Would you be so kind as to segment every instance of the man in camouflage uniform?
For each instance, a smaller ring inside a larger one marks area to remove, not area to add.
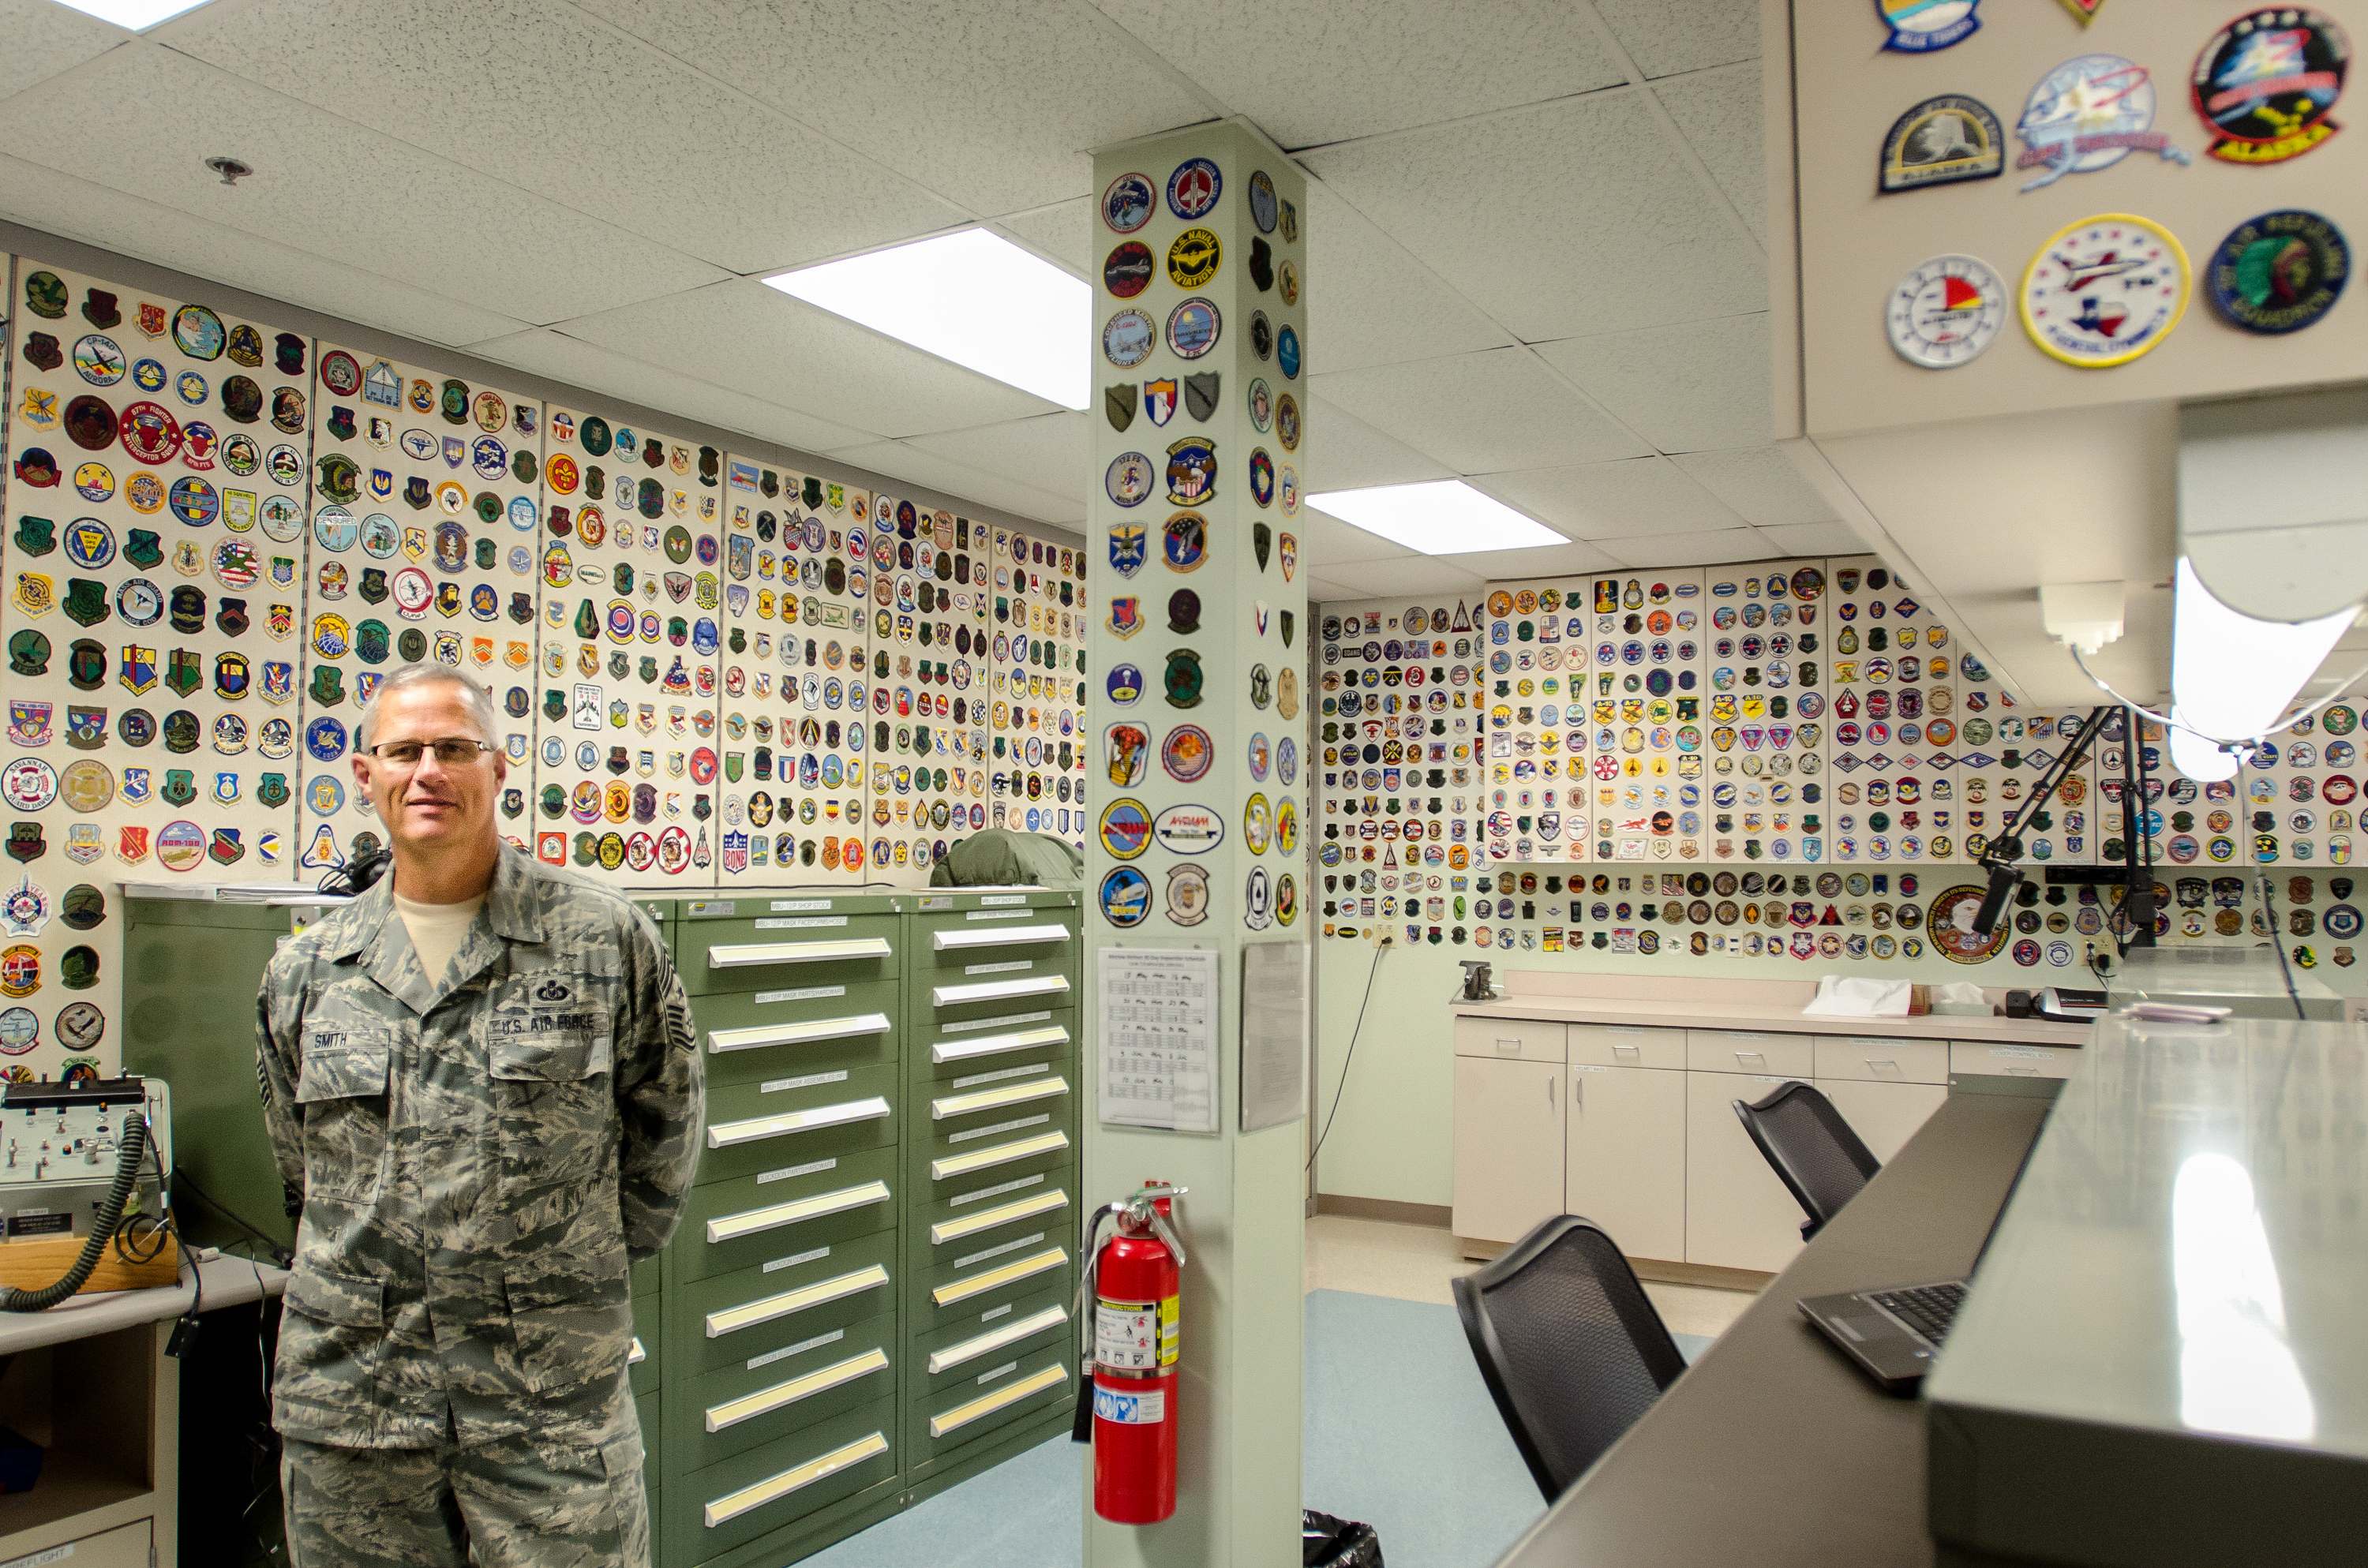
[[[375,887],[283,946],[267,970],[259,1000],[258,1075],[277,1162],[301,1219],[273,1389],[293,1568],[575,1568],[649,1562],[643,1447],[625,1371],[632,1333],[629,1270],[670,1239],[695,1170],[703,1113],[702,1074],[685,993],[653,926],[628,900],[538,863],[499,841],[493,811],[505,769],[485,694],[458,673],[417,665],[391,676],[357,727],[355,770],[391,840],[394,869]],[[431,941],[421,912],[445,912],[446,936]],[[417,953],[441,945],[451,958],[427,973]]]

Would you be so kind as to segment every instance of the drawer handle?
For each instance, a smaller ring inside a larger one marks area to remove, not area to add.
[[[1020,1279],[1066,1265],[1069,1256],[1064,1248],[1056,1244],[1002,1267],[951,1282],[931,1290],[933,1303],[940,1308],[996,1290]]]
[[[978,1213],[933,1224],[929,1234],[934,1246],[951,1241],[963,1239],[1016,1221],[1066,1209],[1071,1202],[1064,1189],[1056,1189]]]
[[[848,1383],[891,1365],[883,1351],[876,1347],[806,1375],[708,1408],[704,1414],[705,1429],[710,1435],[753,1418],[778,1411],[806,1398]]]
[[[720,1217],[705,1222],[705,1239],[711,1244],[738,1239],[790,1225],[892,1200],[890,1190],[884,1181],[874,1181],[803,1199]]]
[[[968,1040],[939,1040],[931,1046],[931,1058],[934,1065],[1042,1046],[1068,1044],[1072,1037],[1064,1026],[1051,1025],[1038,1028]]]
[[[713,1528],[771,1503],[849,1467],[889,1451],[889,1445],[882,1433],[876,1432],[802,1465],[780,1472],[752,1485],[706,1503],[703,1515],[705,1528]]]
[[[962,1005],[1046,994],[1066,994],[1073,988],[1065,974],[1052,973],[1004,981],[932,987],[932,1007],[940,1008]]]
[[[1496,1048],[1499,1054],[1519,1055],[1522,1048],[1521,1039],[1498,1037],[1495,1040]]]
[[[1764,1063],[1766,1057],[1764,1051],[1733,1051],[1739,1062],[1748,1059],[1757,1059]]]
[[[709,1149],[722,1149],[746,1143],[872,1119],[883,1119],[894,1114],[886,1097],[874,1096],[864,1099],[709,1126],[706,1136]]]
[[[1072,939],[1074,932],[1063,925],[1038,925],[993,929],[989,928],[937,931],[932,937],[933,951],[942,951],[1023,945],[1063,944]]]
[[[891,1277],[883,1267],[876,1264],[803,1288],[706,1314],[705,1323],[706,1338],[714,1339],[889,1284]]]
[[[885,958],[893,956],[893,947],[887,938],[877,937],[824,941],[710,946],[708,952],[709,968],[727,968],[843,960],[865,958]]]
[[[1641,1054],[1641,1045],[1622,1043],[1614,1041],[1611,1047],[1615,1053],[1623,1052],[1634,1054]]]
[[[642,1364],[647,1360],[648,1357],[646,1349],[639,1335],[632,1336],[626,1363],[629,1367]]]
[[[1867,1058],[1863,1060],[1869,1070],[1878,1072],[1887,1069],[1896,1074],[1902,1072],[1896,1059],[1884,1059]]]
[[[1067,1096],[1069,1089],[1064,1078],[1056,1075],[1046,1079],[1022,1081],[996,1088],[935,1099],[931,1104],[933,1120],[1021,1104],[1043,1098]]]
[[[2039,1070],[2035,1068],[2026,1067],[2009,1067],[2005,1070],[2009,1075],[2038,1075]]]
[[[804,1043],[893,1032],[894,1025],[887,1014],[874,1013],[825,1019],[709,1031],[709,1050],[716,1054],[770,1046]]]
[[[931,1180],[939,1182],[952,1176],[973,1174],[997,1165],[1069,1149],[1071,1143],[1065,1132],[1057,1130],[1021,1140],[932,1161]]]
[[[988,1355],[1069,1321],[1066,1306],[1054,1304],[994,1330],[932,1353],[928,1359],[927,1371],[933,1376]]]
[[[1043,1391],[1065,1382],[1069,1372],[1064,1364],[1056,1362],[1003,1389],[929,1418],[929,1436],[934,1439]]]

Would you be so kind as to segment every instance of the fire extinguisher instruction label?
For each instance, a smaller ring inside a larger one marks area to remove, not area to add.
[[[1138,1392],[1121,1392],[1098,1386],[1094,1390],[1094,1410],[1097,1420],[1122,1425],[1156,1426],[1164,1423],[1166,1393],[1163,1389]]]
[[[1160,1364],[1160,1302],[1114,1302],[1104,1300],[1098,1303],[1096,1318],[1096,1360],[1099,1365],[1117,1370],[1155,1370]]]
[[[1159,1303],[1160,1339],[1159,1344],[1159,1361],[1162,1366],[1171,1366],[1177,1363],[1180,1349],[1180,1297],[1171,1294]]]

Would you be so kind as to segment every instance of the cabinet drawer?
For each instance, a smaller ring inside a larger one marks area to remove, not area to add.
[[[679,926],[677,940],[677,968],[690,994],[767,991],[896,979],[900,972],[897,951],[903,920],[894,915],[801,914],[690,922]]]
[[[848,1409],[894,1394],[897,1351],[894,1313],[883,1312],[860,1323],[819,1334],[797,1344],[678,1382],[668,1393],[668,1445],[680,1467],[699,1468],[822,1422]]]
[[[992,1083],[958,1089],[933,1084],[926,1098],[916,1092],[910,1104],[915,1128],[914,1146],[934,1155],[957,1152],[1041,1128],[1056,1128],[1074,1132],[1076,1114],[1075,1074],[1065,1067],[1016,1075]]]
[[[1009,1354],[982,1369],[973,1376],[916,1400],[908,1409],[908,1453],[910,1463],[916,1468],[1031,1416],[1042,1416],[1074,1401],[1077,1354],[1074,1347],[1062,1341],[1025,1354]]]
[[[692,1007],[710,1086],[783,1075],[793,1071],[848,1070],[896,1061],[899,1027],[905,1013],[901,982],[886,981],[788,987],[701,996]]]
[[[677,1282],[707,1278],[808,1252],[817,1246],[892,1228],[896,1217],[893,1188],[901,1184],[894,1145],[850,1155],[823,1157],[695,1187],[686,1204],[681,1227],[671,1247]]]
[[[648,1393],[660,1386],[662,1359],[663,1298],[655,1294],[632,1299],[633,1338],[628,1355],[629,1388],[637,1395]]]
[[[1076,1327],[1071,1312],[1075,1304],[1065,1290],[1045,1289],[946,1323],[935,1331],[913,1335],[905,1385],[915,1398],[937,1394],[957,1386],[974,1386],[975,1377],[1016,1355],[1032,1355],[1041,1349],[1076,1345]]]
[[[1815,1061],[1814,1036],[1781,1032],[1691,1029],[1687,1031],[1688,1066],[1692,1070],[1806,1078],[1813,1077]]]
[[[977,1064],[996,1065],[995,1056],[1012,1061],[1017,1051],[1076,1050],[1083,1033],[1079,1011],[1073,1006],[993,1010],[981,1017],[938,1019],[925,1005],[907,1008],[908,1025],[905,1051],[916,1070],[931,1076],[954,1077],[977,1070]]]
[[[635,1402],[637,1421],[644,1451],[644,1486],[662,1472],[664,1447],[663,1416],[663,1398],[658,1392],[640,1393]]]
[[[893,1400],[882,1400],[696,1471],[676,1473],[667,1488],[666,1557],[673,1563],[696,1564],[876,1484],[892,1483],[896,1474],[897,1411]]]
[[[1815,1039],[1815,1076],[1820,1079],[1945,1084],[1949,1068],[1949,1050],[1947,1042],[1876,1037],[1821,1036]]]
[[[918,981],[958,978],[975,966],[1028,960],[1040,969],[1052,968],[1076,973],[1082,957],[1080,912],[1070,909],[1043,910],[982,910],[957,916],[934,916],[916,921],[911,945],[909,972]]]
[[[1953,1041],[1949,1044],[1949,1070],[1956,1074],[2055,1078],[2067,1078],[2078,1064],[2081,1055],[2080,1048],[2027,1045],[2008,1045],[1970,1041]]]
[[[979,972],[940,970],[911,977],[909,1006],[913,1018],[940,1025],[998,1017],[1023,1010],[1076,1009],[1082,1000],[1075,963],[1057,964],[1020,958],[965,966]]]
[[[666,1272],[665,1253],[661,1251],[633,1263],[629,1277],[631,1295],[636,1298],[654,1295],[662,1290]]]
[[[949,1323],[977,1320],[982,1312],[1056,1286],[1062,1292],[1073,1289],[1072,1251],[1067,1243],[1072,1225],[1049,1227],[1044,1243],[1026,1245],[987,1259],[967,1263],[953,1258],[917,1279],[906,1298],[912,1309],[906,1327],[913,1334],[930,1333]]]
[[[1568,1060],[1575,1064],[1682,1069],[1688,1064],[1686,1030],[1677,1028],[1634,1026],[1579,1024],[1568,1026]]]
[[[1494,1057],[1559,1062],[1565,1061],[1567,1024],[1535,1020],[1458,1017],[1454,1032],[1455,1051],[1458,1056]]]
[[[1037,1129],[1008,1139],[984,1141],[950,1152],[915,1148],[909,1179],[914,1189],[908,1212],[916,1222],[928,1223],[990,1203],[1003,1192],[1073,1181],[1077,1141],[1062,1128]]]
[[[825,1344],[826,1335],[893,1310],[896,1235],[884,1233],[818,1250],[819,1256],[771,1269],[762,1266],[679,1286],[668,1303],[669,1371],[677,1383],[722,1367],[758,1362],[786,1346]]]
[[[698,1181],[702,1185],[732,1177],[804,1165],[826,1155],[848,1155],[897,1142],[896,1103],[905,1094],[898,1067],[889,1064],[855,1070],[834,1069],[711,1089]]]

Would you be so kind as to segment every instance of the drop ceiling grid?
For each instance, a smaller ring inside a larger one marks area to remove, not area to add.
[[[723,89],[670,55],[581,15],[465,0],[263,0],[239,7],[202,7],[156,34],[174,50],[351,122],[355,129],[414,146],[735,273],[778,268],[948,227],[973,215],[767,106]]]
[[[48,0],[0,0],[0,37],[7,40],[6,49],[0,51],[0,101],[99,56],[132,36],[127,30]]]

